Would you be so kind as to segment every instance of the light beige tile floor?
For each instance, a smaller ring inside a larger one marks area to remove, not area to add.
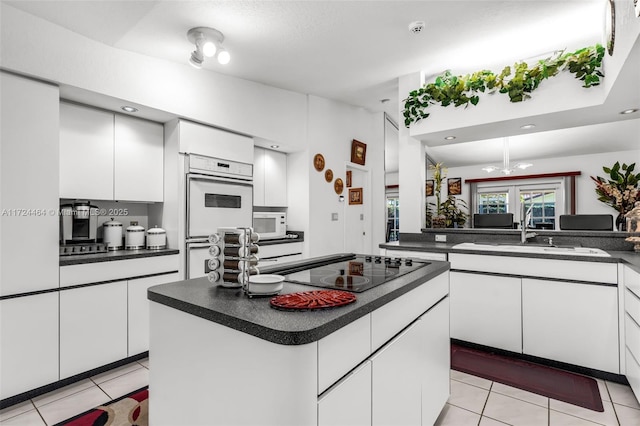
[[[597,379],[605,411],[602,413],[586,409],[467,374],[451,370],[451,395],[445,408],[436,422],[436,426],[541,426],[636,426],[640,425],[640,406],[629,386]]]
[[[438,426],[536,426],[540,425],[555,426],[640,426],[640,406],[628,386],[597,380],[606,412],[601,413],[568,404],[478,377],[451,370],[451,395],[436,424]],[[141,360],[68,386],[0,411],[0,425],[5,426],[50,426],[147,385],[149,360]]]
[[[148,360],[144,359],[103,373],[13,406],[0,411],[0,426],[50,426],[65,420],[131,392],[148,385]]]

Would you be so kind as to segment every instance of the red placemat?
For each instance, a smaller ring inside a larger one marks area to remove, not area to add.
[[[270,304],[273,308],[287,310],[315,310],[331,308],[346,305],[356,301],[356,296],[352,293],[334,290],[316,290],[286,294],[274,297],[270,300]]]

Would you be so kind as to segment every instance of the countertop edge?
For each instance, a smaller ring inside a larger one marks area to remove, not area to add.
[[[442,261],[433,261],[434,268],[428,272],[417,277],[411,281],[375,299],[365,303],[361,306],[319,326],[304,330],[291,331],[275,329],[217,311],[156,292],[152,286],[147,292],[147,298],[152,301],[236,330],[273,343],[284,345],[301,345],[315,342],[343,327],[392,301],[425,283],[437,276],[449,270],[449,263]]]
[[[68,256],[59,256],[59,266],[68,266],[84,264],[107,262],[135,259],[150,257],[162,256],[179,254],[179,249],[160,249],[158,250],[142,249],[140,250],[121,250],[97,254],[76,255]]]

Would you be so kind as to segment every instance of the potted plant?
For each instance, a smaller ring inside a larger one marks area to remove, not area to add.
[[[465,224],[468,217],[468,213],[464,212],[461,208],[469,209],[465,201],[457,198],[451,195],[449,195],[446,201],[441,204],[441,212],[445,215],[446,219],[446,228],[462,228]]]
[[[445,228],[447,219],[442,209],[441,198],[442,183],[446,175],[447,170],[442,163],[437,163],[434,165],[429,165],[429,170],[433,171],[434,187],[434,194],[436,198],[436,204],[430,203],[429,204],[435,207],[435,214],[432,214],[428,204],[427,209],[427,222],[434,228]]]
[[[640,173],[634,175],[635,163],[629,165],[616,162],[611,168],[603,167],[603,171],[609,175],[608,178],[596,177],[590,176],[596,185],[595,191],[598,196],[598,200],[615,209],[618,213],[616,220],[616,229],[623,231],[626,230],[626,222],[625,215],[634,208],[636,201],[640,201],[640,189],[637,187],[640,180]]]

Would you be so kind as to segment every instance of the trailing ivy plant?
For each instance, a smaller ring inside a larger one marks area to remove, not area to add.
[[[406,99],[403,113],[405,126],[409,127],[413,123],[430,116],[426,110],[430,105],[439,104],[444,107],[451,105],[460,106],[477,105],[479,101],[479,93],[487,93],[492,94],[496,92],[507,94],[511,102],[520,102],[530,98],[533,91],[538,88],[541,82],[566,70],[575,75],[575,78],[583,82],[582,87],[587,88],[598,85],[603,74],[601,68],[605,50],[603,46],[597,45],[580,49],[574,52],[566,53],[562,51],[550,57],[539,61],[531,67],[525,62],[518,62],[512,66],[506,66],[498,76],[490,70],[484,70],[462,76],[453,76],[449,70],[437,77],[433,83],[429,83],[418,89],[411,91]]]

